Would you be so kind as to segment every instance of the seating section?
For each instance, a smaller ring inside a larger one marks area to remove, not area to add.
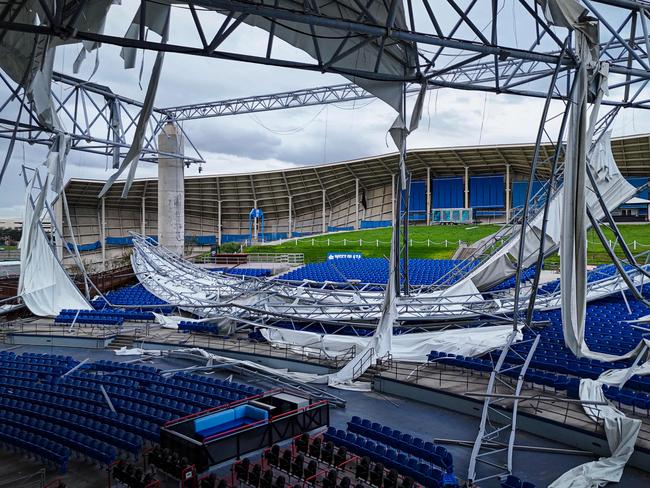
[[[154,312],[168,314],[173,313],[175,307],[167,306],[166,302],[160,299],[145,289],[141,284],[131,286],[123,287],[109,292],[105,295],[107,300],[100,298],[92,301],[93,307],[97,310],[103,310],[110,307],[108,303],[113,304],[116,308],[120,306],[150,306],[161,305],[153,309],[149,308],[141,309],[128,309],[132,311],[137,310],[141,312]]]
[[[355,416],[348,424],[347,431],[330,427],[324,435],[325,441],[331,441],[338,446],[343,446],[350,451],[360,456],[366,456],[374,462],[379,463],[388,468],[410,477],[424,486],[434,488],[441,486],[455,486],[448,483],[451,479],[455,480],[452,455],[443,447],[423,440],[368,420]]]
[[[114,326],[120,326],[126,321],[134,322],[145,321],[153,321],[155,318],[151,312],[147,312],[124,310],[108,309],[89,311],[85,310],[63,309],[54,320],[54,324],[70,324],[91,325]]]
[[[442,446],[436,445],[430,442],[425,442],[421,439],[417,437],[413,438],[410,434],[403,434],[399,431],[369,420],[354,416],[348,424],[348,431],[376,441],[389,447],[413,456],[423,459],[436,465],[448,471],[453,471],[453,456]]]
[[[178,325],[178,331],[197,333],[204,333],[208,334],[219,335],[219,326],[215,324],[211,323],[191,321],[181,321]]]
[[[631,360],[610,363],[584,358],[577,358],[565,347],[561,325],[561,310],[535,311],[534,320],[540,322],[548,322],[548,326],[540,330],[541,339],[526,374],[526,380],[539,386],[553,388],[557,391],[565,391],[568,396],[577,398],[580,378],[596,379],[607,370],[628,367],[632,364]],[[640,302],[635,300],[628,294],[625,301],[620,296],[599,300],[588,305],[585,339],[590,348],[595,351],[617,355],[621,355],[634,348],[642,340],[643,332],[633,328],[628,321],[650,314],[650,310]],[[650,407],[650,377],[636,375],[631,377],[622,389],[615,387],[605,388],[605,395],[620,406],[630,407],[634,412],[647,414]],[[473,358],[458,356],[432,351],[428,357],[429,361],[480,372],[492,372],[492,365],[501,351],[496,351],[479,358]],[[520,355],[526,356],[530,343],[523,342],[513,347],[518,354],[510,352],[505,363],[516,368],[508,373],[515,379],[519,373],[517,367],[522,361]],[[644,296],[650,296],[650,286],[646,285],[643,289]],[[524,339],[530,339],[532,334],[528,331],[524,331]]]
[[[270,269],[262,268],[249,268],[227,267],[221,267],[219,268],[211,268],[210,271],[215,272],[222,272],[227,274],[243,276],[254,277],[264,277],[271,276],[272,272]]]
[[[388,261],[382,258],[347,259],[333,259],[318,263],[311,263],[282,275],[280,279],[296,281],[310,280],[317,282],[324,282],[345,283],[351,280],[357,280],[362,283],[375,284],[386,284],[388,277]],[[410,283],[414,285],[428,285],[437,281],[454,268],[465,262],[458,260],[410,259],[409,263]],[[472,270],[476,263],[466,262],[467,271]]]
[[[108,466],[121,454],[126,456],[138,454],[146,441],[158,441],[160,426],[174,419],[236,401],[261,393],[261,389],[244,384],[186,373],[179,373],[166,378],[154,367],[105,360],[82,364],[68,356],[27,353],[20,355],[6,351],[0,351],[0,442],[16,449],[27,451],[65,471],[68,461],[74,455]]]

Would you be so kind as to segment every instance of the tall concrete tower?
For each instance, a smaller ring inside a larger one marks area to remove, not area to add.
[[[158,165],[158,238],[160,244],[182,257],[184,250],[184,167],[182,159],[160,157]],[[183,135],[175,124],[167,122],[158,137],[158,150],[165,153],[183,154]]]

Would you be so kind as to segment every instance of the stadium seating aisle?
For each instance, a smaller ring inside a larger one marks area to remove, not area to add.
[[[388,277],[388,261],[383,258],[372,258],[350,259],[343,258],[329,260],[319,263],[311,263],[282,275],[280,279],[295,281],[310,280],[318,282],[326,282],[344,283],[350,280],[358,280],[362,283],[375,284],[386,284]],[[436,282],[455,267],[459,265],[464,261],[456,260],[409,259],[410,282],[414,285],[427,285]],[[465,263],[467,271],[472,270],[476,263]]]
[[[146,442],[158,442],[160,426],[169,420],[262,393],[261,389],[244,384],[186,373],[165,377],[154,367],[105,360],[82,364],[68,356],[27,353],[20,355],[6,351],[0,351],[0,442],[3,446],[29,453],[43,461],[56,466],[61,472],[65,471],[69,460],[73,457],[89,460],[108,467],[120,456],[138,456]],[[115,411],[111,409],[100,387],[106,392]]]

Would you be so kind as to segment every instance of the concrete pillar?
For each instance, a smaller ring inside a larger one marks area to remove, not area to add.
[[[289,205],[288,212],[288,238],[291,238],[292,236],[292,196],[288,195],[288,207]]]
[[[141,202],[141,235],[144,236],[146,235],[146,205],[145,198],[143,195]]]
[[[221,205],[222,203],[220,199],[218,202],[217,224],[217,242],[220,247],[222,243],[222,234],[221,215],[222,215],[221,210]]]
[[[506,216],[505,218],[506,222],[509,220],[511,211],[511,194],[510,171],[510,166],[508,163],[506,166],[505,193],[505,210]]]
[[[158,167],[158,238],[160,244],[182,257],[184,249],[184,167],[182,159],[160,157]],[[161,152],[183,154],[182,134],[173,123],[167,123],[158,138],[158,147]]]
[[[101,197],[101,213],[100,232],[101,240],[102,262],[102,270],[105,271],[106,269],[106,224],[105,201],[105,197]]]
[[[431,211],[431,178],[430,169],[431,168],[427,167],[426,178],[427,178],[426,189],[426,225],[430,225]]]
[[[327,232],[326,219],[326,192],[324,188],[322,191],[322,232],[323,234]]]
[[[357,177],[355,180],[355,220],[354,229],[359,230],[360,223],[359,222],[359,180]]]
[[[470,204],[469,203],[469,169],[466,165],[465,169],[464,178],[464,206],[465,208],[469,208]]]

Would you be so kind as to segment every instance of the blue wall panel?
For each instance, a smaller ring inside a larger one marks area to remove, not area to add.
[[[648,183],[648,178],[644,177],[629,177],[625,179],[635,187],[639,187]],[[645,189],[639,192],[636,196],[640,198],[647,199],[649,195],[649,191],[647,187]]]
[[[527,179],[522,181],[514,181],[512,185],[512,207],[515,208],[524,206],[528,183]],[[543,182],[537,181],[533,181],[533,186],[532,197],[543,187]]]
[[[411,181],[409,200],[409,219],[418,221],[421,220],[426,220],[426,182],[421,180],[417,181]]]
[[[504,193],[505,189],[504,184],[504,175],[496,175],[494,176],[474,176],[470,178],[470,206],[473,208],[502,208],[505,206]]]
[[[459,177],[450,177],[448,178],[436,178],[432,179],[432,208],[464,208],[464,200],[463,196],[464,190],[463,178]]]

